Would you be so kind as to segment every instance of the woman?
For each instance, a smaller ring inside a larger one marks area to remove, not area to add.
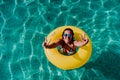
[[[46,48],[50,49],[53,48],[57,48],[55,47],[60,46],[60,50],[58,50],[62,53],[67,54],[74,54],[76,52],[76,48],[79,47],[81,47],[87,44],[89,40],[88,39],[84,33],[84,36],[82,36],[82,41],[78,41],[74,40],[74,33],[72,29],[68,28],[67,28],[63,31],[62,38],[63,39],[60,39],[51,44],[49,44],[49,40],[48,42],[47,37],[44,43],[43,41],[43,46]]]

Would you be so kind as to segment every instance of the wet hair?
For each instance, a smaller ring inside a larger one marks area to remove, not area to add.
[[[73,30],[71,28],[67,28],[63,31],[62,36],[63,36],[65,31],[67,30],[71,31],[73,37],[74,33]]]
[[[74,33],[72,29],[71,28],[67,28],[63,31],[62,36],[63,37],[65,31],[68,30],[70,31],[72,35],[72,39],[70,43],[72,43],[74,40]]]

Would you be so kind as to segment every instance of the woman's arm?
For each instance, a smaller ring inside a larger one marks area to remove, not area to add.
[[[55,48],[59,45],[60,45],[61,41],[61,39],[58,40],[51,44],[48,44],[51,42],[46,39],[44,43],[43,41],[43,47],[48,48],[48,49]]]
[[[81,47],[86,45],[89,41],[88,39],[86,40],[78,41],[74,41],[74,45],[78,47]]]
[[[89,41],[87,37],[86,38],[86,34],[83,35],[85,36],[81,36],[82,40],[83,41],[74,41],[74,45],[78,47],[81,47],[86,45]]]

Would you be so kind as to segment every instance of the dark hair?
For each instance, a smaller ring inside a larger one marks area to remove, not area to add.
[[[72,29],[71,28],[67,28],[63,31],[62,36],[63,37],[65,31],[67,30],[71,31],[72,37],[71,44],[74,40],[74,33]]]

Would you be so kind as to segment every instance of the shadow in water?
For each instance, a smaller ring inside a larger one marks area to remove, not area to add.
[[[114,50],[114,49],[109,47],[107,51],[103,51],[96,61],[94,63],[92,62],[87,63],[84,67],[87,69],[91,69],[92,68],[101,72],[106,78],[110,79],[111,78],[117,80],[119,80],[120,78],[120,54],[119,50],[118,52]],[[119,48],[120,50],[120,47]]]

